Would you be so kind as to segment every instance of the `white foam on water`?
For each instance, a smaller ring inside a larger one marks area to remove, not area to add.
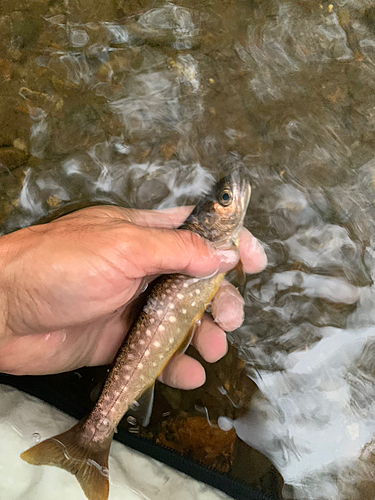
[[[260,390],[247,415],[232,422],[223,422],[225,427],[234,426],[239,437],[271,459],[289,485],[300,486],[315,474],[316,478],[328,468],[343,474],[347,466],[353,467],[363,448],[372,438],[375,428],[375,402],[369,393],[366,407],[359,411],[353,400],[349,376],[353,383],[353,371],[366,344],[375,340],[375,325],[367,328],[352,330],[345,330],[327,327],[318,330],[322,338],[311,348],[290,353],[285,360],[286,370],[273,372],[260,371],[258,377],[253,377]],[[325,481],[328,488],[333,479]],[[304,494],[309,490],[307,485],[303,490]]]

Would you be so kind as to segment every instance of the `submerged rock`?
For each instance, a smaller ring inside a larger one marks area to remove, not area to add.
[[[228,472],[231,468],[233,461],[234,443],[236,436],[234,429],[226,432],[215,426],[210,425],[205,417],[188,417],[163,422],[162,430],[158,435],[156,442],[173,449],[183,455],[187,455],[208,467],[213,467],[221,472]]]

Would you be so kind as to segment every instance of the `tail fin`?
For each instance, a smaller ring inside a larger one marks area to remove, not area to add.
[[[107,500],[109,491],[108,470],[108,456],[112,440],[112,436],[108,437],[106,441],[102,443],[93,442],[83,435],[82,429],[84,421],[78,423],[69,430],[61,434],[48,439],[27,450],[21,454],[21,458],[31,464],[36,465],[51,465],[59,467],[75,475],[81,486],[86,496],[89,500]]]

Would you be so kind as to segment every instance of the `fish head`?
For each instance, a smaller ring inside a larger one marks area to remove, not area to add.
[[[249,202],[251,191],[250,183],[243,169],[236,169],[220,178],[205,197],[199,202],[185,223],[183,227],[193,231],[212,242],[213,245],[218,248],[227,247],[237,242]]]

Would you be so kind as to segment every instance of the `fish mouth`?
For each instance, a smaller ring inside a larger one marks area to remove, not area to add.
[[[247,177],[244,179],[242,179],[241,193],[241,197],[240,197],[242,205],[243,217],[244,218],[250,201],[251,193],[251,185],[249,180]]]
[[[235,198],[238,207],[238,211],[242,216],[240,221],[240,225],[242,225],[247,209],[250,200],[251,194],[251,187],[249,177],[247,171],[242,167],[238,167],[229,174],[233,188],[233,194]]]

